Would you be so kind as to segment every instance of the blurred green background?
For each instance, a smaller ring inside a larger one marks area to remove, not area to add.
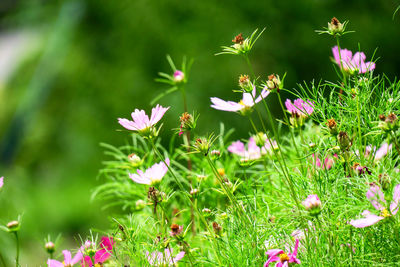
[[[236,129],[235,138],[247,137],[249,129],[246,121],[238,115],[211,109],[209,98],[215,96],[239,101],[239,96],[231,91],[237,88],[237,76],[247,73],[247,67],[241,58],[227,55],[215,56],[221,45],[230,45],[234,36],[241,32],[247,37],[254,29],[267,27],[250,56],[256,72],[264,79],[271,73],[286,74],[285,88],[294,88],[303,81],[320,80],[338,80],[329,58],[335,42],[329,35],[318,35],[313,31],[325,27],[334,15],[341,21],[350,20],[348,29],[357,31],[342,38],[342,46],[354,50],[360,46],[370,60],[376,48],[377,67],[375,73],[384,73],[393,80],[400,72],[400,13],[392,20],[392,16],[400,1],[382,0],[368,0],[238,1],[203,1],[97,0],[55,1],[35,0],[0,0],[0,176],[5,175],[5,185],[0,194],[0,223],[5,224],[23,214],[21,237],[23,241],[22,266],[43,266],[46,259],[42,240],[49,234],[55,236],[61,232],[64,240],[60,249],[75,247],[80,235],[86,236],[90,228],[106,230],[111,212],[101,210],[101,202],[89,200],[92,190],[102,179],[95,179],[105,157],[99,143],[104,142],[119,146],[126,142],[129,134],[116,130],[121,128],[116,121],[118,117],[129,117],[134,108],[151,110],[150,101],[165,90],[165,86],[154,81],[159,71],[171,72],[165,57],[168,53],[179,65],[184,55],[195,59],[187,87],[189,108],[200,113],[199,126],[203,132],[218,131],[220,121]],[[171,129],[179,126],[178,117],[183,109],[180,95],[176,93],[162,99],[159,104],[172,106],[164,120],[163,139],[167,139],[172,133]],[[10,264],[14,255],[13,238],[8,234],[3,232],[0,236],[0,251]],[[273,96],[267,100],[278,117],[280,112]]]

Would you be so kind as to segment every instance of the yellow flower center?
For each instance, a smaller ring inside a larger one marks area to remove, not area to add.
[[[239,103],[240,105],[245,106],[246,106],[243,101],[244,100],[240,100]]]
[[[391,216],[391,215],[387,209],[386,208],[382,210],[380,214],[381,216],[386,218],[387,217]]]
[[[289,258],[287,254],[283,253],[279,255],[279,257],[282,263],[286,261],[289,261]]]

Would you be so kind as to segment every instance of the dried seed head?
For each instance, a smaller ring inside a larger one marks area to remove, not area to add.
[[[335,17],[334,16],[329,24],[328,22],[328,30],[331,35],[335,35],[339,33],[343,33],[344,29],[344,28],[343,24],[339,22],[339,20]]]
[[[172,224],[170,228],[171,228],[170,236],[171,234],[171,236],[175,236],[180,235],[183,231],[183,227],[182,225]]]
[[[222,229],[222,228],[217,222],[213,222],[212,227],[213,225],[214,232],[218,235],[219,235]]]
[[[386,120],[386,116],[382,114],[379,115],[379,120],[381,121],[385,121]]]
[[[232,41],[232,42],[236,44],[241,44],[239,45],[243,44],[244,39],[242,35],[242,33],[241,33],[236,36],[235,37]]]
[[[337,124],[335,120],[336,119],[331,118],[333,119],[328,119],[326,124],[328,127],[329,131],[332,135],[336,135],[338,133]]]

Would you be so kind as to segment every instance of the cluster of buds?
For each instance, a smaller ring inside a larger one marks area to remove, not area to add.
[[[253,90],[254,86],[250,80],[249,76],[247,75],[240,75],[239,78],[239,87],[243,89],[244,91],[249,92]]]
[[[347,133],[343,131],[340,131],[337,137],[340,149],[343,151],[347,151],[350,147],[351,145],[351,141]]]
[[[331,118],[333,119],[328,119],[326,124],[331,135],[335,135],[334,136],[338,134],[338,129],[337,124],[335,120],[335,119]]]
[[[335,17],[334,16],[329,24],[328,22],[328,30],[331,35],[335,36],[344,32],[344,25]]]
[[[316,216],[320,213],[322,208],[322,204],[319,198],[316,194],[312,194],[314,195],[309,195],[302,203],[305,208],[312,216]]]
[[[380,121],[379,124],[379,128],[383,130],[384,131],[396,131],[399,127],[399,122],[398,118],[394,113],[390,113],[390,114],[386,116],[382,114],[378,116]]]
[[[278,75],[272,74],[268,76],[268,80],[265,83],[265,85],[269,91],[280,93],[279,92],[281,88],[281,85],[282,83]]]

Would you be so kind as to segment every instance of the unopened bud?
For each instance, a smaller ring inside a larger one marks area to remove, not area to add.
[[[136,167],[140,165],[141,164],[141,160],[139,156],[138,156],[134,153],[133,153],[129,155],[128,154],[128,158],[132,165]]]
[[[312,216],[316,216],[317,215],[321,212],[322,206],[322,204],[319,198],[316,194],[312,194],[314,195],[309,195],[302,203],[306,210],[309,211]]]
[[[257,146],[260,147],[264,147],[265,144],[267,140],[267,136],[262,132],[257,133],[254,137],[254,141],[255,140]]]
[[[55,244],[52,242],[47,242],[45,245],[45,250],[48,252],[46,253],[53,254],[55,250]]]
[[[279,93],[280,88],[281,90],[281,85],[282,83],[278,75],[272,74],[268,76],[268,80],[266,81],[265,86],[266,86],[268,90]]]
[[[342,151],[346,151],[350,147],[351,143],[350,139],[347,133],[342,131],[340,131],[337,137],[340,148]]]
[[[213,222],[213,224],[212,224],[215,234],[220,235],[220,233],[222,229],[222,228],[217,222]]]
[[[210,153],[211,158],[214,160],[219,159],[221,155],[221,152],[218,150],[212,150]]]
[[[241,88],[246,91],[250,91],[253,90],[253,86],[248,75],[240,75],[239,80],[239,84],[240,88]]]
[[[378,182],[379,182],[383,190],[388,190],[390,186],[391,182],[391,179],[389,175],[385,173],[386,174],[379,174]]]
[[[198,194],[199,190],[197,189],[191,189],[190,194],[193,196]]]
[[[10,232],[15,232],[19,230],[19,227],[20,225],[18,221],[12,221],[10,222],[6,225]]]
[[[176,70],[173,75],[173,79],[175,83],[180,83],[180,82],[184,81],[185,76],[183,72],[179,70]]]
[[[144,200],[140,199],[136,201],[135,206],[137,210],[141,210],[146,206],[146,202]]]

